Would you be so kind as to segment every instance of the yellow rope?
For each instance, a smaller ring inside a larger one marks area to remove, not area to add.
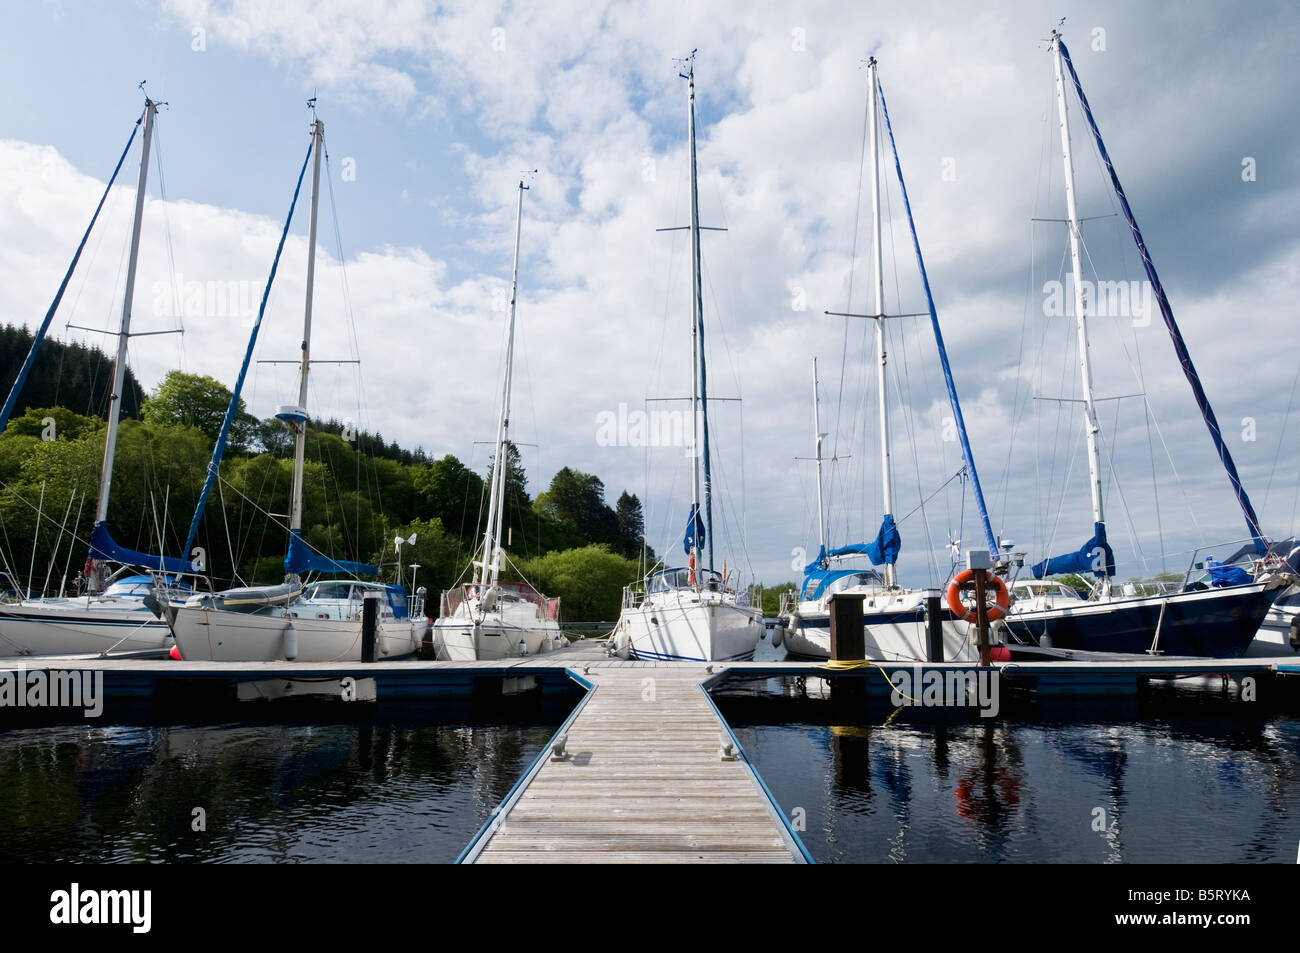
[[[891,691],[906,699],[913,704],[920,704],[916,699],[901,692],[885,672],[883,668],[872,660],[831,660],[817,667],[834,672],[844,672],[856,670],[868,667],[875,668],[891,687]]]

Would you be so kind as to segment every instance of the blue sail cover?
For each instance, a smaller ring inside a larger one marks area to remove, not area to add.
[[[1240,567],[1225,565],[1215,561],[1211,560],[1206,562],[1206,569],[1211,579],[1212,585],[1216,587],[1243,585],[1251,583],[1253,579],[1250,573]]]
[[[874,565],[894,564],[901,549],[901,536],[891,514],[886,514],[876,538],[873,542],[852,544],[832,550],[827,555],[834,556],[866,555]]]
[[[684,552],[689,556],[696,548],[702,548],[705,542],[705,529],[704,522],[701,516],[698,504],[692,504],[684,539]]]
[[[1080,105],[1093,136],[1141,258],[1176,353],[1246,521],[1257,555],[1264,556],[1268,548],[1261,531],[1258,518],[1244,487],[1192,360],[1131,208],[1108,153],[1064,41],[1058,40],[1063,61],[1069,71]]]
[[[97,560],[112,560],[123,564],[147,569],[178,573],[193,574],[199,572],[195,565],[186,559],[146,554],[131,550],[117,544],[111,536],[103,521],[94,523],[90,544],[90,556]]]
[[[815,559],[806,565],[803,570],[804,575],[807,576],[815,571],[826,568],[828,554],[825,547],[821,546]]]
[[[810,601],[818,599],[830,584],[846,577],[875,577],[875,581],[879,584],[879,577],[873,571],[868,572],[858,569],[816,569],[805,574],[800,593],[800,601]],[[864,583],[862,578],[854,579],[854,583]]]
[[[895,564],[901,548],[901,535],[891,514],[886,514],[883,519],[875,541],[867,547],[866,555],[874,565],[889,564]]]
[[[1116,575],[1114,553],[1107,541],[1105,523],[1094,523],[1094,536],[1086,543],[1078,551],[1041,561],[1030,568],[1035,579],[1040,579],[1046,576],[1073,573],[1085,573],[1090,572],[1099,577]],[[1104,566],[1101,570],[1094,568],[1094,561],[1099,555],[1104,555]]]
[[[315,551],[302,537],[300,530],[291,530],[289,547],[284,562],[285,572],[300,575],[308,571],[350,574],[351,575],[377,575],[379,570],[377,566],[357,562],[331,559]]]

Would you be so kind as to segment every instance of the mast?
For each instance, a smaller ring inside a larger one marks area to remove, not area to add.
[[[1101,482],[1101,468],[1098,435],[1100,430],[1094,399],[1084,301],[1080,252],[1080,233],[1075,192],[1074,176],[1061,53],[1060,34],[1053,30],[1052,46],[1062,149],[1077,331],[1090,476],[1090,485],[1094,525],[1104,525],[1104,517]],[[1103,589],[1109,591],[1109,578],[1103,576]]]
[[[693,442],[692,513],[699,514],[702,494],[705,539],[709,557],[707,567],[712,569],[714,540],[711,513],[712,490],[709,463],[709,443],[703,330],[701,258],[696,146],[695,90],[692,56],[685,78],[688,82],[688,139],[690,162],[691,206],[692,300],[692,435]],[[697,570],[697,585],[702,579],[698,536],[692,552]],[[703,478],[700,471],[702,461]]]
[[[323,122],[317,119],[313,123],[313,173],[309,228],[309,239],[303,336],[301,346],[300,382],[298,404],[301,418],[295,427],[295,447],[290,528],[291,534],[301,534],[306,430],[307,417],[306,412],[310,363],[310,346],[318,207],[323,129]]]
[[[146,96],[141,159],[122,311],[107,418],[107,428],[95,519],[96,523],[105,523],[108,512],[114,459],[120,419],[122,393],[124,388],[131,315],[133,301],[153,123],[158,105]]]
[[[1058,78],[1062,60],[1069,73],[1086,122],[1091,132],[1148,277],[1174,348],[1248,526],[1257,552],[1261,557],[1268,551],[1254,508],[1244,487],[1222,432],[1194,366],[1185,341],[1174,317],[1170,303],[1154,266],[1153,261],[1103,140],[1063,38],[1054,32],[1053,38],[1056,49]]]
[[[476,564],[475,585],[494,585],[498,582],[500,565],[499,548],[503,528],[505,487],[508,467],[507,451],[515,329],[523,196],[528,187],[521,178],[518,187],[518,196],[510,305],[508,324],[504,382],[493,470],[493,475],[482,557]]]
[[[892,493],[890,443],[886,380],[887,361],[884,327],[884,290],[879,158],[880,143],[877,118],[878,80],[876,59],[872,56],[868,62],[871,107],[869,111],[872,163],[872,188],[875,294],[876,345],[878,357],[878,395],[881,448],[883,517],[892,515]],[[897,583],[894,564],[885,562],[885,584],[891,588]]]
[[[890,143],[902,201],[907,220],[941,366],[966,469],[971,481],[973,493],[990,553],[998,553],[1000,548],[990,523],[961,408],[934,301],[920,244],[889,116],[886,98],[882,87],[879,91],[881,111]]]
[[[828,435],[821,431],[819,419],[819,400],[817,366],[817,360],[814,355],[813,362],[813,410],[815,434],[818,522],[819,552],[824,553],[827,542],[825,529],[823,495],[822,448],[824,438]]]

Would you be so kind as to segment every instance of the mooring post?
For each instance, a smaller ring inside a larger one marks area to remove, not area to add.
[[[925,590],[925,601],[927,625],[927,661],[932,663],[945,661],[942,635],[943,613],[940,590]]]
[[[863,618],[864,598],[863,594],[836,593],[831,596],[829,610],[830,640],[830,660],[835,661],[862,661],[865,657],[864,623]]]
[[[380,592],[366,592],[362,604],[362,632],[361,659],[363,663],[375,661],[375,650],[377,639],[377,634]]]
[[[991,554],[984,550],[970,550],[967,554],[968,568],[973,571],[975,586],[979,660],[980,667],[987,667],[991,665],[991,657],[989,635],[989,621],[985,600],[987,580],[987,573],[992,566]]]

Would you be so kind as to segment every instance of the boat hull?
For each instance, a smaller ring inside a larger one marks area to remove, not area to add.
[[[435,621],[432,627],[433,646],[438,660],[450,661],[499,660],[518,657],[522,654],[532,655],[548,651],[561,634],[558,623],[552,621],[536,623],[528,626],[511,624],[490,618],[481,623],[454,619]],[[521,654],[519,647],[522,640],[526,651]]]
[[[67,600],[67,605],[52,605],[35,602],[0,606],[0,658],[58,655],[166,651],[171,645],[167,623],[139,604],[132,606],[99,605],[85,600]]]
[[[670,597],[624,609],[614,634],[615,641],[629,646],[631,655],[639,659],[683,661],[751,661],[763,628],[760,610],[723,600],[692,601],[688,598]]]
[[[185,606],[176,609],[172,626],[182,659],[189,661],[286,661],[286,630],[289,622],[293,623],[296,651],[292,660],[302,662],[345,662],[361,660],[362,626],[359,619],[318,619],[277,615],[263,615]],[[394,659],[409,656],[419,647],[411,620],[390,618],[378,622],[375,659]]]
[[[872,660],[887,661],[927,661],[928,629],[923,595],[914,598],[906,594],[877,609],[873,607],[864,612],[863,619],[865,657]],[[799,611],[785,617],[784,647],[789,654],[804,658],[830,659],[829,613],[816,604],[805,604]],[[978,649],[970,641],[972,625],[956,618],[945,606],[942,610],[943,661],[978,661]]]
[[[1152,649],[1159,627],[1158,654],[1226,658],[1241,657],[1252,643],[1279,589],[1264,582],[1248,585],[1079,604],[1045,611],[1013,612],[1005,618],[1009,641],[1040,646],[1091,651],[1145,654]]]

